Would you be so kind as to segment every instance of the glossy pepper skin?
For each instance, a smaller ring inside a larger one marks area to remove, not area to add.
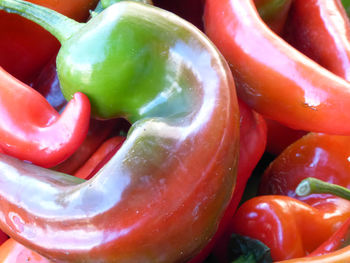
[[[238,100],[239,104],[240,118],[240,135],[239,160],[237,174],[236,184],[233,195],[227,208],[220,222],[219,227],[214,236],[205,248],[201,252],[200,254],[190,261],[190,263],[198,263],[203,262],[215,246],[221,246],[223,238],[222,238],[229,225],[241,199],[248,180],[264,152],[265,150],[267,133],[266,124],[262,116],[251,109],[243,101]]]
[[[52,262],[35,252],[30,250],[14,240],[14,239],[10,238],[4,243],[0,246],[0,262],[5,263],[22,263],[26,262],[35,263],[48,263]]]
[[[350,22],[340,0],[313,0],[309,1],[295,0],[292,5],[289,16],[288,22],[285,31],[286,38],[292,45],[325,68],[337,75],[349,81],[350,79]]]
[[[77,93],[67,106],[61,115],[36,91],[21,82],[0,68],[0,138],[1,136],[0,147],[4,153],[8,154],[17,158],[31,162],[44,167],[51,167],[68,158],[79,146],[86,136],[90,118],[90,106],[88,98],[83,93]]]
[[[229,62],[237,85],[238,96],[258,112],[291,128],[312,131],[320,131],[335,134],[349,134],[350,130],[347,110],[350,100],[349,92],[350,84],[344,80],[328,71],[292,47],[270,30],[261,20],[251,0],[234,1],[224,0],[207,0],[205,10],[204,17],[206,33],[217,46]]]
[[[346,209],[348,201],[333,196],[328,194],[312,194],[304,197],[300,197],[295,194],[295,189],[300,182],[307,177],[312,177],[320,179],[324,181],[337,184],[346,187],[350,187],[349,176],[349,160],[348,162],[350,140],[348,136],[333,136],[324,134],[310,133],[295,142],[287,148],[271,163],[261,179],[260,188],[260,194],[286,195],[300,200],[314,207],[326,207],[331,205],[335,205],[340,202],[344,204],[337,206],[340,210],[339,215],[343,214]],[[297,256],[298,258],[307,254]],[[337,229],[339,226],[334,225]]]
[[[133,53],[124,53],[122,58],[128,57],[133,60],[119,60],[121,64],[114,64],[113,69],[131,66],[150,73],[139,78],[155,84],[158,92],[141,91],[130,77],[127,89],[116,81],[115,88],[129,91],[123,99],[125,104],[133,104],[130,114],[123,106],[119,113],[130,116],[133,124],[123,145],[117,153],[93,178],[85,182],[79,179],[21,162],[5,155],[0,155],[0,167],[1,189],[0,224],[2,229],[20,242],[50,259],[75,262],[179,262],[188,260],[201,250],[215,232],[219,221],[230,199],[234,189],[238,155],[239,114],[233,79],[227,63],[210,41],[192,25],[172,14],[151,6],[132,2],[120,2],[109,7],[88,23],[90,34],[101,34],[94,31],[101,28],[112,35],[104,35],[102,40],[120,38],[134,48],[123,46],[118,47]],[[143,114],[134,114],[142,111],[144,105],[150,106]],[[144,98],[145,102],[139,103],[143,93],[148,94]],[[80,58],[94,62],[94,57]],[[99,53],[97,47],[90,47]],[[132,78],[137,71],[131,71]],[[109,60],[109,56],[99,58]],[[98,46],[103,43],[94,41]],[[21,184],[26,186],[23,191]]]
[[[267,195],[252,198],[241,205],[233,218],[230,231],[236,233],[244,235],[260,240],[270,248],[271,256],[274,261],[303,257],[314,250],[330,237],[340,226],[344,222],[350,217],[350,202],[346,200],[334,197],[330,197],[312,205],[306,203],[288,196],[276,195]]]
[[[36,77],[40,70],[59,49],[59,44],[57,40],[42,28],[30,21],[18,16],[0,11],[0,51],[0,65],[12,75],[24,82],[29,83]],[[30,2],[47,7],[68,16],[81,22],[86,20],[89,15],[89,10],[94,8],[99,0],[77,0],[73,1],[69,0],[31,0]]]
[[[308,257],[313,257],[322,255],[327,254],[345,247],[349,245],[350,223],[350,218],[348,218],[336,232],[327,240],[322,244],[315,250],[312,253],[308,254]]]
[[[120,148],[125,140],[125,138],[121,136],[117,136],[110,138],[103,143],[91,156],[74,174],[74,176],[84,179],[89,179],[99,171],[112,157]]]
[[[310,133],[295,142],[283,151],[269,166],[264,173],[262,177],[259,190],[261,194],[275,194],[288,195],[292,197],[297,198],[306,202],[315,202],[322,198],[328,198],[329,195],[312,194],[305,197],[300,197],[296,195],[294,191],[299,183],[307,177],[314,177],[322,180],[349,188],[350,186],[349,174],[350,170],[348,157],[350,156],[350,137],[346,136],[335,136],[317,133]]]

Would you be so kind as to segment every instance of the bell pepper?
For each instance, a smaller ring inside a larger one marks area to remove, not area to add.
[[[260,185],[260,194],[285,195],[298,199],[311,206],[325,208],[332,204],[348,202],[328,194],[312,194],[301,197],[296,195],[295,190],[299,183],[307,177],[311,177],[321,179],[327,182],[331,182],[346,187],[350,187],[349,175],[349,163],[348,159],[349,155],[350,137],[346,136],[339,136],[314,133],[309,133],[285,149],[269,166],[262,177]],[[348,206],[344,204],[338,208],[343,211]],[[344,211],[338,214],[344,214]]]
[[[347,218],[344,224],[324,243],[318,248],[306,257],[302,258],[296,258],[291,260],[283,261],[284,262],[345,262],[349,261],[350,256],[349,253],[350,246],[348,244],[344,244],[345,241],[349,232],[350,218]],[[345,199],[350,200],[350,190],[344,187],[337,185],[325,182],[321,180],[310,177],[303,180],[297,187],[296,192],[299,196],[306,196],[310,194],[321,194],[326,193],[335,195]],[[328,253],[326,252],[332,251],[335,247],[341,245],[345,246],[337,251]]]
[[[207,0],[204,13],[205,31],[229,62],[235,79],[238,96],[258,112],[291,128],[310,131],[315,131],[336,134],[350,134],[350,117],[347,113],[350,102],[349,83],[343,79],[328,71],[298,51],[271,31],[261,20],[252,0],[231,1],[227,0]]]
[[[209,254],[213,248],[218,243],[222,243],[220,240],[229,225],[241,199],[248,180],[264,152],[266,144],[266,125],[263,117],[251,109],[242,101],[238,100],[239,104],[240,118],[240,135],[239,160],[237,174],[236,184],[232,198],[220,222],[219,227],[214,236],[205,248],[201,251],[202,252],[189,262],[192,263],[202,262]]]
[[[271,163],[264,173],[261,180],[259,193],[264,194],[273,194],[288,195],[308,203],[317,203],[321,197],[328,198],[328,195],[311,195],[304,197],[297,196],[294,190],[301,181],[308,177],[312,177],[320,179],[327,182],[337,184],[346,187],[350,187],[349,173],[350,173],[349,161],[350,151],[350,137],[346,136],[340,136],[317,133],[310,133],[295,142],[287,148]]]
[[[238,160],[239,114],[234,83],[231,73],[226,61],[208,39],[194,26],[173,14],[155,7],[134,2],[125,1],[112,5],[94,17],[86,24],[77,24],[65,19],[64,25],[73,25],[60,39],[67,37],[59,51],[57,68],[62,89],[67,97],[69,89],[82,88],[91,99],[95,115],[104,118],[111,116],[125,116],[132,124],[125,142],[117,153],[94,177],[87,181],[32,165],[2,154],[0,158],[0,227],[17,241],[52,260],[76,262],[116,262],[187,261],[203,248],[213,235],[233,193]],[[21,1],[1,0],[0,6],[23,11],[34,6]],[[64,67],[65,63],[69,64],[69,75]],[[38,8],[45,13],[48,9]],[[53,13],[55,18],[63,17]],[[67,83],[74,83],[74,87]]]
[[[51,167],[67,159],[79,146],[86,136],[90,118],[90,106],[88,98],[83,93],[76,93],[61,115],[36,91],[21,82],[0,68],[0,138],[1,136],[0,147],[4,153],[11,155],[17,158],[31,162],[44,167]]]
[[[279,195],[262,195],[248,200],[240,206],[232,220],[231,224],[230,233],[235,233],[251,237],[261,241],[269,247],[271,251],[271,256],[274,261],[283,260],[305,256],[314,250],[330,237],[350,216],[350,202],[341,198],[333,197],[323,198],[311,205],[291,197]]]
[[[59,46],[58,41],[47,32],[32,22],[18,16],[0,11],[0,47],[1,51],[0,56],[0,65],[12,75],[28,84],[34,79],[41,69],[58,50]],[[53,9],[78,21],[82,22],[86,20],[89,15],[89,10],[94,8],[99,0],[59,0],[31,0],[31,2]]]

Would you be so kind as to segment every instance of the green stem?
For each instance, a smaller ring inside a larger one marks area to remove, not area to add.
[[[82,24],[75,21],[53,10],[28,2],[20,0],[0,0],[0,10],[3,10],[9,13],[14,13],[26,18],[38,24],[47,30],[53,35],[62,43],[75,33],[75,32],[81,28]]]
[[[323,194],[331,194],[345,199],[350,200],[350,190],[347,188],[338,185],[325,182],[321,180],[314,178],[310,177],[301,181],[299,185],[297,187],[295,191],[297,195],[302,196],[306,196],[310,194],[316,193]]]

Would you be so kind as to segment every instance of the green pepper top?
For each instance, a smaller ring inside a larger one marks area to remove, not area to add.
[[[191,87],[196,81],[191,68],[186,65],[186,61],[179,60],[187,45],[191,45],[192,35],[190,31],[183,30],[181,24],[170,22],[165,22],[166,13],[160,13],[158,8],[134,2],[121,2],[112,5],[95,16],[85,24],[76,22],[53,11],[16,0],[2,0],[2,5],[7,9],[25,16],[40,24],[52,33],[61,42],[62,46],[57,57],[57,70],[63,94],[67,100],[71,99],[74,93],[80,91],[86,94],[90,99],[93,117],[104,119],[125,117],[132,122],[147,117],[176,116],[190,112],[193,102],[189,103],[188,97],[191,92]],[[169,31],[175,32],[169,35]]]

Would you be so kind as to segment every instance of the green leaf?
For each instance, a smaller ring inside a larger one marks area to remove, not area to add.
[[[273,263],[270,252],[270,248],[260,241],[249,237],[236,234],[232,234],[229,243],[228,249],[229,257],[232,263],[238,263],[242,262],[251,263]]]

